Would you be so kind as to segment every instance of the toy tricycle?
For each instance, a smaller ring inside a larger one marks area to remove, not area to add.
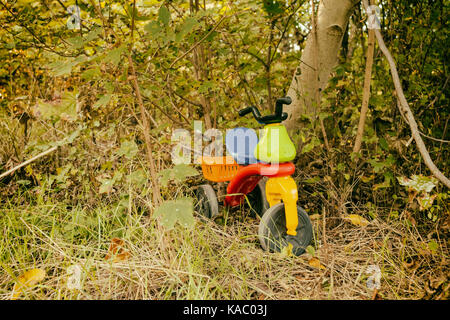
[[[271,252],[280,251],[291,244],[293,254],[301,255],[312,240],[312,228],[310,220],[307,214],[301,207],[297,206],[298,192],[296,183],[291,176],[295,170],[294,164],[290,162],[295,158],[296,152],[295,146],[288,136],[286,128],[281,122],[287,118],[287,113],[283,112],[283,104],[289,105],[292,101],[290,97],[277,99],[275,114],[263,116],[255,106],[248,107],[238,112],[241,117],[252,113],[257,122],[264,125],[262,137],[259,141],[254,130],[246,128],[238,128],[227,130],[226,139],[226,149],[231,156],[217,157],[202,157],[202,169],[204,177],[208,180],[215,182],[222,182],[229,181],[227,188],[227,194],[224,200],[224,205],[230,207],[238,206],[244,203],[246,196],[251,207],[258,215],[262,217],[259,225],[258,236],[263,249]],[[204,184],[197,187],[195,192],[198,200],[200,213],[207,218],[214,218],[219,214],[218,203],[215,191],[210,184]]]

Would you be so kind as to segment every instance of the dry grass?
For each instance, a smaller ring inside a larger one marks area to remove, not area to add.
[[[374,202],[377,217],[366,227],[355,226],[341,219],[342,215],[351,213],[369,217],[369,208],[364,205],[365,199],[356,204],[352,198],[357,179],[346,185],[335,179],[325,179],[331,166],[310,162],[310,169],[303,165],[298,173],[300,203],[305,206],[313,218],[315,255],[326,269],[317,269],[309,265],[310,255],[296,257],[262,251],[257,238],[258,220],[235,212],[229,215],[223,225],[198,219],[194,230],[187,230],[180,226],[167,232],[148,214],[154,210],[148,202],[150,187],[141,188],[138,193],[131,190],[117,190],[116,197],[122,191],[135,196],[129,199],[131,206],[125,207],[114,196],[101,197],[91,190],[97,190],[93,166],[109,161],[108,152],[100,153],[88,138],[84,137],[81,143],[85,153],[76,153],[76,161],[62,153],[53,155],[55,159],[42,159],[42,164],[35,163],[35,168],[44,168],[43,175],[53,171],[47,167],[71,163],[91,178],[81,183],[71,176],[72,185],[60,191],[42,186],[26,189],[9,180],[0,191],[0,266],[0,299],[9,299],[16,279],[25,271],[34,268],[43,268],[48,275],[39,285],[23,293],[22,298],[31,299],[374,299],[448,299],[449,286],[448,239],[446,232],[430,232],[430,226],[420,230],[409,224],[405,216],[389,220],[390,208],[384,208]],[[127,260],[115,263],[105,259],[110,242],[115,236],[123,239],[131,257]],[[80,290],[69,290],[67,268],[72,265],[79,265],[83,270]],[[367,287],[367,268],[372,265],[379,266],[381,273],[381,286],[377,293]],[[164,190],[164,198],[174,198],[186,194],[184,186],[175,190]],[[9,141],[3,139],[0,145],[8,145],[1,154],[2,159],[11,159],[14,152]],[[315,177],[322,177],[312,188],[302,182]],[[158,157],[161,168],[165,166],[163,151],[159,151]],[[439,246],[433,250],[428,246],[432,239]],[[2,126],[1,130],[13,132],[12,128]],[[135,165],[123,163],[127,170]],[[447,213],[439,219],[449,219]],[[102,155],[89,158],[89,154]]]
[[[224,226],[198,219],[194,230],[186,230],[179,226],[172,230],[161,233],[157,223],[145,216],[135,214],[128,218],[124,235],[126,249],[132,254],[128,260],[114,263],[105,260],[113,229],[105,226],[103,231],[93,227],[88,239],[73,238],[70,242],[59,235],[54,227],[45,229],[43,221],[51,217],[48,208],[41,208],[41,212],[30,213],[25,210],[10,210],[2,212],[3,222],[1,255],[3,272],[0,277],[0,299],[9,299],[14,281],[23,271],[38,267],[46,270],[48,276],[39,286],[26,292],[23,297],[33,299],[264,299],[374,299],[374,291],[367,288],[367,266],[378,265],[381,271],[381,286],[375,298],[390,299],[417,299],[421,298],[448,299],[448,249],[445,241],[439,241],[439,248],[435,253],[427,249],[427,241],[421,238],[417,230],[404,226],[401,222],[388,224],[376,219],[364,228],[341,221],[331,230],[327,228],[323,235],[323,222],[320,217],[314,221],[316,255],[326,268],[320,270],[309,266],[309,254],[298,257],[262,252],[256,236],[258,221],[254,219],[230,218]],[[67,267],[77,263],[83,270],[81,290],[69,290],[67,286]],[[88,214],[82,210],[79,214]]]

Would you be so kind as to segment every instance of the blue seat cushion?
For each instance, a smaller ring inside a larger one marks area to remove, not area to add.
[[[258,138],[256,133],[253,129],[241,127],[236,128],[227,130],[226,137],[226,148],[228,152],[234,159],[238,164],[244,165],[248,165],[253,163],[257,163],[258,161],[254,156],[254,150],[258,142]]]

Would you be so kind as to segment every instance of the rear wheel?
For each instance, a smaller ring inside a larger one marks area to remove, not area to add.
[[[311,242],[313,234],[311,222],[308,215],[301,207],[297,206],[298,218],[297,235],[293,236],[286,233],[286,224],[284,203],[279,203],[268,209],[264,214],[259,225],[258,235],[262,248],[267,251],[275,252],[279,252],[290,243],[292,246],[292,252],[298,256],[304,253],[306,248]]]
[[[252,215],[256,215],[261,216],[269,209],[269,205],[266,197],[265,188],[265,179],[261,179],[252,191],[246,195],[248,202],[244,198],[244,207],[249,209]]]
[[[194,192],[196,199],[197,197],[197,202],[193,209],[203,216],[209,219],[213,219],[219,215],[219,207],[216,194],[212,186],[208,184],[200,185],[195,188]]]

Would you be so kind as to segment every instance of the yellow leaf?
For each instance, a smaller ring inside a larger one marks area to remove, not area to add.
[[[370,222],[364,218],[358,215],[354,214],[351,214],[346,216],[345,215],[344,219],[351,222],[353,224],[359,226],[367,226]]]
[[[287,257],[291,256],[294,254],[292,253],[293,245],[291,243],[287,243],[289,244],[280,251],[280,252],[282,256]]]
[[[16,282],[13,289],[12,300],[16,300],[21,294],[23,289],[28,288],[30,288],[34,286],[45,278],[46,274],[45,270],[39,269],[33,269],[26,272],[20,276],[19,277]]]
[[[372,175],[368,177],[362,176],[361,175],[361,180],[365,183],[366,183],[374,179],[375,177],[375,175]]]
[[[318,269],[326,269],[325,266],[323,266],[320,262],[318,258],[314,257],[310,259],[308,263],[309,263],[310,266],[315,268]]]
[[[219,14],[222,15],[223,15],[229,12],[227,11],[230,11],[230,8],[227,6],[222,7],[219,11]]]
[[[28,175],[28,176],[32,176],[33,174],[33,170],[31,166],[32,165],[27,165],[29,166],[26,166],[25,170]]]

